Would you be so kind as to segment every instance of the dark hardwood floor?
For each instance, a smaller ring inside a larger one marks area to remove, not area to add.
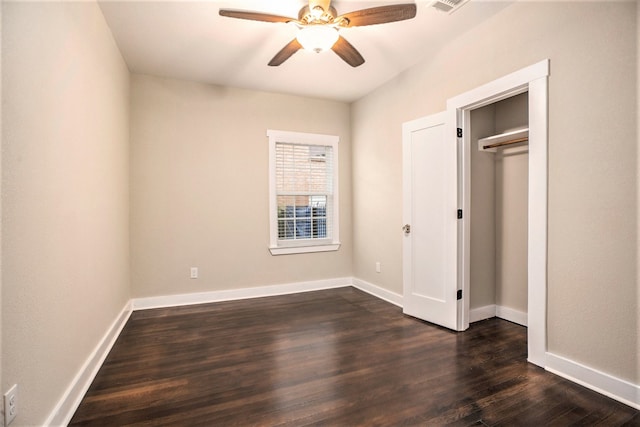
[[[134,312],[69,425],[98,425],[102,426],[153,425],[173,426],[280,425],[380,426],[420,425],[495,426],[640,425],[640,412],[547,372],[526,362],[526,328],[496,318],[473,324],[468,331],[459,334],[403,315],[399,308],[351,287],[331,290],[265,298]]]

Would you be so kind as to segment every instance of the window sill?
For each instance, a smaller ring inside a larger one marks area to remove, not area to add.
[[[272,255],[284,255],[293,254],[308,253],[321,252],[336,251],[340,248],[340,243],[333,243],[335,244],[319,245],[312,246],[282,247],[270,247],[269,250]]]

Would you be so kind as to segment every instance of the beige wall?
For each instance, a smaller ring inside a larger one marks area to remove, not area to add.
[[[497,151],[495,158],[496,206],[496,305],[527,313],[528,267],[528,146],[507,147]],[[528,97],[526,93],[495,103],[495,130],[497,134],[528,125]]]
[[[139,75],[132,77],[131,112],[131,254],[133,298],[260,286],[351,276],[352,254],[351,231],[351,157],[349,105],[344,103],[236,89]],[[269,252],[268,146],[267,129],[339,135],[340,233],[342,245],[337,252],[273,256]],[[199,267],[200,279],[189,279],[189,268]]]
[[[488,152],[483,152],[477,149],[477,140],[495,134],[495,105],[490,105],[470,112],[470,170],[471,174],[470,199],[470,273],[469,277],[470,309],[473,309],[496,304],[496,269],[499,265],[496,255],[496,172],[495,164],[496,153]]]
[[[474,309],[493,304],[527,313],[527,242],[528,150],[526,146],[506,147],[493,152],[478,150],[477,139],[528,126],[528,94],[521,94],[472,111],[470,120],[471,162],[470,269],[470,308]]]
[[[441,50],[354,104],[352,108],[354,215],[354,275],[397,293],[402,293],[401,252],[402,201],[401,196],[401,124],[405,121],[444,110],[447,99],[546,58],[551,59],[551,75],[549,79],[549,188],[548,347],[549,351],[623,379],[634,381],[637,377],[637,306],[636,288],[637,217],[636,190],[637,182],[636,93],[630,89],[636,79],[636,35],[636,3],[564,2],[516,2],[488,20],[453,39]],[[471,13],[483,4],[470,2],[455,14]],[[386,273],[375,275],[375,260],[382,260]]]
[[[50,414],[72,380],[129,299],[128,208],[128,111],[129,73],[98,7],[95,3],[3,3],[2,18],[2,191],[2,392],[16,382],[19,386],[19,413],[13,425],[41,425]]]
[[[2,345],[1,347],[2,339],[2,266],[2,195],[2,178],[1,180],[2,172],[2,136],[3,132],[2,123],[2,115],[0,112],[0,388],[3,384],[2,379]],[[2,56],[0,51],[0,106],[4,105],[2,87]],[[2,11],[5,3],[0,1],[0,48],[2,45]]]

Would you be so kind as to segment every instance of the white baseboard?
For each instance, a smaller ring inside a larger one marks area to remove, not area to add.
[[[469,319],[470,323],[476,322],[494,317],[496,317],[527,327],[528,316],[527,313],[521,312],[507,307],[496,305],[489,305],[469,310]]]
[[[136,298],[132,300],[132,304],[133,310],[138,310],[167,307],[198,304],[244,299],[264,297],[314,291],[348,286],[352,286],[352,279],[349,277],[345,278],[341,278],[276,285],[258,287],[185,294],[180,294],[154,297]]]
[[[640,410],[640,386],[618,378],[557,355],[546,352],[546,370],[618,401],[634,408]]]
[[[132,311],[130,301],[128,301],[113,323],[110,326],[103,337],[82,366],[45,422],[44,426],[66,426],[70,421],[86,393],[123,328],[130,316]]]
[[[352,286],[370,294],[378,298],[386,301],[397,306],[402,307],[403,305],[403,296],[394,292],[388,290],[360,279],[354,278],[352,280]]]
[[[482,307],[471,309],[469,311],[469,322],[472,323],[484,320],[491,318],[496,317],[496,305],[488,305]]]
[[[521,325],[526,327],[528,323],[528,315],[527,313],[516,310],[503,306],[496,305],[496,317]]]

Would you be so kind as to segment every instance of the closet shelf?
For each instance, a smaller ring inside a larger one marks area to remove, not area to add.
[[[514,144],[516,144],[528,142],[528,127],[517,129],[500,134],[478,139],[478,150],[483,151],[496,152],[500,148]]]

